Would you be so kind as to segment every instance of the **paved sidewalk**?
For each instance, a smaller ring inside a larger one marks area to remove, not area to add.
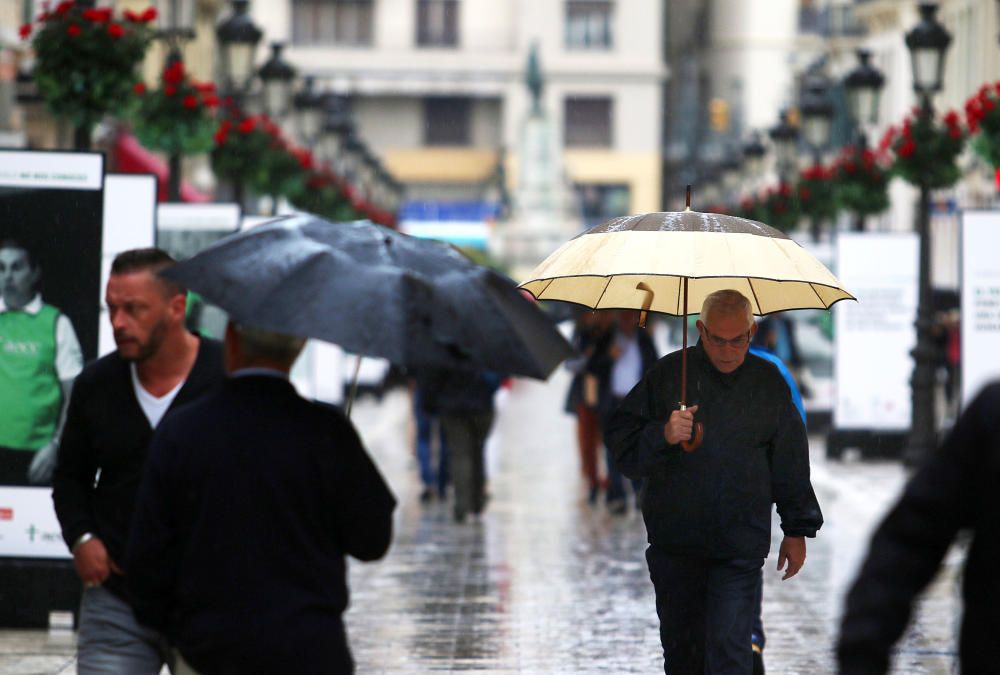
[[[392,391],[380,402],[365,398],[355,406],[354,420],[400,501],[393,546],[385,561],[351,565],[352,606],[346,617],[359,673],[422,673],[432,671],[514,673],[662,672],[653,594],[644,562],[645,532],[638,513],[613,518],[602,506],[587,506],[578,472],[573,419],[561,412],[567,380],[561,370],[546,384],[521,380],[503,397],[489,451],[491,501],[483,518],[457,526],[446,503],[420,504],[407,393]],[[871,528],[895,497],[906,476],[896,463],[827,463],[818,442],[814,442],[813,478],[827,520],[817,539],[810,541],[807,565],[795,579],[781,583],[773,554],[765,565],[765,625],[768,631],[767,665],[769,674],[834,672],[831,651],[843,594],[865,549]],[[902,642],[894,673],[945,673],[953,671],[958,591],[955,581],[962,554],[955,551],[920,607],[917,619]],[[52,634],[42,631],[0,631],[0,674],[74,673],[72,633]],[[775,552],[781,534],[775,526]]]

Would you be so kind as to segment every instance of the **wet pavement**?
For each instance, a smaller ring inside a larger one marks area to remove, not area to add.
[[[447,503],[420,504],[407,392],[392,390],[380,401],[364,398],[354,408],[354,421],[400,501],[393,547],[383,562],[351,565],[352,604],[346,618],[359,673],[419,673],[442,670],[508,673],[662,672],[653,593],[644,562],[645,534],[641,518],[633,509],[624,517],[609,515],[602,505],[588,506],[579,474],[573,418],[561,412],[567,379],[561,370],[547,384],[520,380],[501,395],[496,424],[488,448],[490,502],[482,517],[456,525]],[[894,462],[826,462],[818,438],[813,444],[813,480],[827,521],[816,540],[809,540],[807,564],[796,578],[782,583],[772,554],[765,565],[764,618],[769,640],[765,655],[768,673],[834,673],[831,650],[843,595],[865,550],[870,531],[905,481],[903,470]],[[946,673],[954,671],[961,550],[952,550],[943,571],[920,604],[915,621],[900,644],[894,668],[897,673]],[[75,673],[72,632],[0,631],[0,674]],[[776,552],[781,532],[775,524],[772,550]]]

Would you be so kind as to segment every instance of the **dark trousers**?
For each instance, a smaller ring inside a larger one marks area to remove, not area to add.
[[[607,467],[607,489],[605,497],[606,502],[610,503],[625,499],[624,475],[617,468],[611,451],[605,446],[605,455]],[[609,428],[610,419],[623,399],[612,396],[602,420],[604,430]],[[637,508],[642,485],[642,479],[630,479],[636,500]]]
[[[416,451],[420,469],[421,480],[426,488],[435,489],[440,497],[444,497],[450,478],[449,474],[447,445],[443,426],[437,418],[424,412],[418,400],[414,408],[416,423]],[[438,428],[438,449],[436,470],[433,461],[433,433],[435,424]]]
[[[484,493],[485,475],[485,443],[493,421],[493,412],[488,413],[450,414],[442,415],[440,419],[443,426],[451,459],[452,480],[454,488],[454,512],[456,519],[462,520],[469,512],[479,514],[485,505]]]
[[[664,672],[670,675],[750,675],[753,667],[750,640],[753,621],[757,608],[757,591],[764,558],[719,560],[669,555],[650,545],[646,553],[647,561],[655,591],[661,641],[664,653]]]

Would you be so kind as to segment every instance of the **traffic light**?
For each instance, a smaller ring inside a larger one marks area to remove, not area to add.
[[[711,128],[718,132],[723,132],[728,130],[729,126],[729,105],[724,99],[716,97],[710,100],[709,105],[709,115]]]

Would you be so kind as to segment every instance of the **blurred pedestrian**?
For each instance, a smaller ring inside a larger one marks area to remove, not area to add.
[[[613,312],[603,311],[588,311],[577,314],[571,342],[579,355],[565,362],[565,367],[573,373],[566,401],[566,411],[575,415],[577,424],[577,439],[581,471],[588,487],[588,503],[595,504],[601,487],[599,471],[598,451],[602,444],[601,426],[598,407],[599,403],[599,384],[596,374],[587,371],[586,366],[593,355],[597,345],[613,326]]]
[[[450,479],[449,471],[448,450],[443,426],[438,418],[427,411],[424,404],[426,396],[419,383],[415,383],[413,390],[413,406],[416,429],[416,450],[422,486],[420,497],[421,503],[427,503],[433,500],[436,495],[438,499],[444,500]],[[436,463],[434,454],[435,437],[437,441]]]
[[[117,350],[87,365],[75,381],[53,480],[53,498],[63,537],[73,554],[74,565],[85,587],[78,622],[78,672],[82,675],[101,673],[158,674],[166,658],[166,642],[160,633],[136,621],[122,571],[135,501],[154,428],[178,408],[222,383],[223,375],[221,344],[189,333],[184,326],[187,294],[175,284],[158,275],[175,261],[161,249],[138,249],[120,253],[113,261],[105,296]]]
[[[442,423],[449,453],[454,499],[453,515],[456,522],[464,522],[468,514],[480,515],[487,502],[485,460],[485,444],[494,419],[494,396],[501,383],[501,375],[486,371],[474,372],[442,369],[424,373],[419,379],[424,398],[425,409],[438,416]]]
[[[658,358],[656,349],[647,330],[638,325],[639,312],[632,310],[617,310],[614,314],[614,323],[611,329],[601,336],[586,366],[586,371],[595,376],[598,383],[598,407],[602,428],[608,428],[609,421],[621,402]],[[606,446],[607,481],[606,504],[612,514],[621,515],[627,512],[626,495],[623,477],[610,450]],[[631,482],[637,509],[639,505],[642,480],[634,478]]]
[[[71,321],[57,308],[43,301],[39,289],[43,270],[24,244],[12,239],[0,240],[0,486],[49,485],[73,381],[83,367],[82,351]]]
[[[866,559],[847,596],[836,652],[841,674],[887,673],[889,669],[891,649],[908,624],[915,600],[937,574],[941,561],[960,532],[969,530],[971,538],[962,576],[964,608],[959,639],[960,670],[964,673],[996,673],[999,668],[994,641],[1000,630],[1000,499],[996,489],[1000,461],[1000,380],[985,387],[960,416],[946,440],[908,482],[898,500],[873,534]]]
[[[287,377],[304,344],[304,339],[228,323],[225,336],[225,364],[230,376],[222,389],[177,413],[157,428],[137,502],[126,561],[138,619],[167,635],[179,663],[201,674],[270,673],[324,674],[354,671],[341,614],[348,608],[346,555],[368,562],[383,557],[390,543],[395,499],[362,445],[353,425],[337,408],[301,399]]]
[[[776,568],[786,569],[783,579],[794,577],[805,563],[806,537],[814,537],[823,520],[809,477],[809,455],[805,428],[779,372],[767,362],[746,352],[756,328],[749,301],[735,290],[721,290],[706,297],[697,325],[701,338],[687,355],[687,394],[693,405],[680,412],[681,355],[678,351],[661,358],[621,403],[604,436],[622,473],[634,479],[645,479],[642,510],[650,544],[646,556],[656,595],[665,673],[751,673],[754,662],[746,643],[751,634],[761,568],[770,546],[771,504],[776,502],[784,535]],[[702,446],[685,449],[696,421],[705,424]]]

